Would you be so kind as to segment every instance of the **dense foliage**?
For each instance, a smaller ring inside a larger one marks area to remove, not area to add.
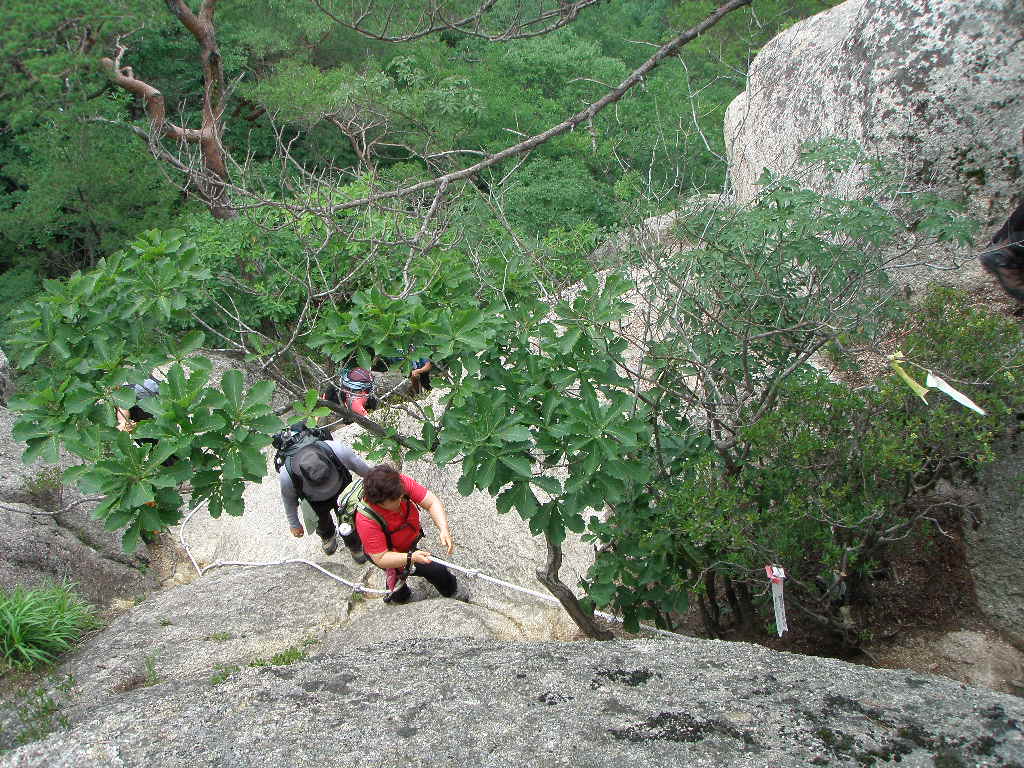
[[[475,260],[444,242],[405,266],[415,294],[392,296],[380,276],[354,280],[347,301],[309,300],[334,274],[306,289],[301,325],[276,336],[267,324],[249,353],[284,390],[305,398],[300,411],[315,412],[317,396],[302,385],[318,360],[367,362],[373,349],[428,348],[456,383],[439,410],[423,408],[421,434],[398,436],[406,459],[432,454],[438,464],[460,461],[460,493],[481,489],[495,496],[499,512],[514,510],[555,548],[569,531],[589,533],[602,549],[586,585],[593,603],[622,611],[631,626],[645,617],[668,623],[697,594],[712,631],[720,631],[717,584],[722,580],[734,611],[752,622],[756,598],[748,588],[765,562],[785,562],[791,573],[791,598],[798,609],[835,630],[856,633],[847,609],[864,575],[889,544],[929,517],[927,493],[940,478],[964,477],[990,453],[994,437],[1022,406],[1014,384],[1022,347],[1013,325],[964,309],[955,294],[935,294],[907,321],[888,280],[885,257],[911,232],[920,238],[924,220],[937,240],[965,241],[971,227],[949,204],[920,193],[903,213],[882,204],[882,195],[896,193],[883,165],[867,163],[877,195],[857,201],[836,200],[801,188],[789,178],[769,179],[759,204],[745,210],[683,207],[676,232],[699,248],[678,254],[636,243],[623,251],[621,269],[587,277],[563,295],[543,294],[533,262],[494,252]],[[204,254],[180,234],[152,231],[86,273],[47,283],[43,297],[17,317],[11,347],[20,368],[46,362],[46,384],[15,404],[23,413],[15,436],[28,442],[28,459],[66,448],[86,460],[65,477],[106,498],[96,511],[111,529],[127,526],[125,546],[134,547],[141,533],[177,521],[185,481],[214,513],[241,513],[243,483],[266,473],[262,449],[281,422],[269,412],[270,381],[243,392],[241,375],[230,371],[217,388],[207,385],[208,360],[193,355],[204,339],[197,324],[225,337],[251,337],[255,303],[238,316],[243,291],[273,283],[219,275],[235,258],[221,247]],[[904,349],[913,363],[990,389],[977,397],[990,412],[984,419],[947,404],[923,405],[895,379],[857,390],[831,380],[810,365],[827,344],[870,345],[910,322]],[[164,362],[175,362],[148,421],[131,436],[114,430],[113,405],[129,405],[133,395],[121,386]],[[843,145],[809,151],[807,159],[843,169],[855,156]],[[364,450],[397,450],[386,428]],[[344,271],[344,252],[323,265]],[[159,446],[138,445],[131,438],[159,438]],[[980,352],[967,331],[989,341]],[[220,229],[231,237],[243,220]]]
[[[217,32],[227,80],[237,83],[226,106],[224,142],[238,163],[239,182],[276,197],[302,180],[279,161],[282,147],[314,173],[360,164],[349,134],[365,128],[369,148],[363,164],[397,180],[452,167],[450,158],[426,159],[429,153],[455,146],[480,153],[499,150],[515,137],[549,127],[649,56],[650,46],[635,41],[661,41],[666,29],[690,27],[714,8],[712,2],[615,2],[590,9],[572,26],[541,37],[497,44],[459,35],[433,36],[400,45],[371,41],[335,24],[313,5],[265,1],[218,3]],[[217,223],[192,215],[199,207],[175,190],[184,181],[174,168],[151,157],[147,147],[130,129],[149,127],[140,103],[113,85],[97,61],[125,45],[125,63],[163,93],[171,118],[189,127],[199,123],[201,81],[196,42],[161,3],[15,2],[4,5],[5,35],[0,47],[0,268],[6,275],[0,301],[4,312],[38,288],[39,280],[87,267],[145,229],[178,227],[194,232],[201,221],[215,240]],[[654,190],[646,209],[666,209],[678,190],[718,188],[723,180],[722,164],[707,148],[722,154],[721,117],[728,102],[742,87],[742,71],[753,52],[781,27],[829,4],[814,0],[760,0],[756,21],[745,15],[723,24],[620,105],[614,115],[601,116],[590,130],[565,135],[536,151],[513,178],[501,184],[508,167],[487,178],[492,192],[513,215],[511,224],[519,235],[541,243],[548,232],[611,230],[622,224],[628,212],[616,203],[615,186],[625,174]],[[336,116],[351,117],[348,135]],[[255,248],[274,247],[258,237]]]

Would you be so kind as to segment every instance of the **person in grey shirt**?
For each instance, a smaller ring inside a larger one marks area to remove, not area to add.
[[[362,477],[369,472],[370,466],[346,444],[336,440],[326,440],[307,445],[298,451],[291,460],[291,473],[286,463],[279,469],[279,485],[286,516],[293,536],[302,537],[305,531],[299,519],[298,509],[299,499],[305,499],[318,518],[316,533],[322,538],[324,554],[331,555],[337,550],[337,527],[335,521],[338,498],[351,479],[347,469]],[[360,541],[354,530],[346,534],[343,529],[343,538],[356,562],[366,562]]]

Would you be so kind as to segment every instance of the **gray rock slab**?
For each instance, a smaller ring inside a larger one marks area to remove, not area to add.
[[[509,644],[477,639],[437,638],[387,642],[283,666],[241,669],[218,685],[199,679],[172,679],[126,692],[75,718],[71,727],[0,757],[3,768],[99,765],[179,768],[348,765],[507,768],[523,766],[682,766],[703,768],[823,765],[1010,766],[1024,762],[1024,702],[1017,698],[915,674],[868,669],[831,660],[776,653],[753,645],[689,639],[567,643]]]
[[[121,552],[117,558],[109,556],[85,543],[73,531],[59,525],[54,518],[31,506],[10,502],[0,502],[0,588],[10,590],[17,586],[40,587],[53,582],[73,581],[79,593],[95,606],[106,607],[114,598],[134,597],[147,593],[156,586],[152,575],[136,566]]]
[[[109,532],[91,514],[97,502],[72,505],[84,498],[77,490],[60,486],[58,473],[71,463],[67,457],[58,465],[51,467],[39,461],[27,466],[20,460],[24,445],[14,442],[11,436],[17,414],[0,406],[0,586],[8,588],[20,584],[36,586],[48,580],[70,579],[78,583],[83,594],[93,603],[103,606],[115,598],[134,597],[153,588],[156,581],[144,571],[148,558],[143,546],[136,555],[127,555],[121,548],[121,532]],[[54,480],[38,486],[36,492],[47,491],[36,498],[31,487],[42,476]]]
[[[794,25],[765,45],[751,65],[746,90],[730,106],[724,119],[730,178],[737,202],[744,204],[756,198],[762,169],[797,175],[812,189],[844,197],[861,197],[864,166],[854,166],[850,172],[826,184],[823,173],[797,169],[798,150],[806,140],[834,137],[855,140],[870,153],[886,157],[906,172],[906,186],[969,201],[971,212],[987,224],[978,241],[986,241],[1019,201],[1024,119],[1024,58],[1020,54],[1020,31],[1024,23],[1024,5],[1004,0],[851,0]],[[968,249],[963,252],[964,269],[947,274],[920,267],[919,274],[905,270],[908,286],[934,278],[969,286],[985,279]],[[913,260],[948,266],[937,254],[915,252]]]
[[[399,606],[386,605],[378,598],[353,597],[349,589],[307,565],[295,564],[270,567],[216,569],[195,582],[157,592],[90,638],[59,668],[60,675],[73,674],[81,691],[78,708],[102,708],[117,690],[135,685],[151,670],[163,680],[209,680],[221,665],[245,666],[294,648],[309,654],[333,648],[341,655],[346,649],[391,640],[460,636],[490,638],[515,634],[506,617],[483,606],[434,597]],[[353,578],[351,571],[328,565],[342,577]]]
[[[1020,534],[1024,528],[1024,449],[1002,455],[983,475],[979,497],[981,512],[977,527],[965,525],[968,557],[975,584],[979,606],[995,627],[1003,632],[1019,649],[1024,650],[1024,547],[1024,537]]]

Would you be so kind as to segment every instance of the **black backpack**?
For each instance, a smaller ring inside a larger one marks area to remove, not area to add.
[[[278,473],[283,465],[290,476],[297,495],[303,496],[301,475],[292,471],[293,458],[305,447],[312,446],[337,468],[342,482],[340,488],[343,489],[351,483],[351,475],[348,469],[341,463],[332,449],[328,446],[324,445],[324,441],[331,439],[331,432],[325,428],[306,426],[304,422],[300,422],[274,435],[272,442],[275,449],[274,466]]]

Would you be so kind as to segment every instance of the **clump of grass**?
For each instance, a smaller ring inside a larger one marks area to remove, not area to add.
[[[63,495],[62,472],[60,466],[44,466],[23,480],[22,487],[32,505],[42,509],[56,509],[62,506]]]
[[[156,671],[156,657],[154,654],[150,654],[145,657],[144,662],[145,671],[143,687],[153,686],[160,682],[160,678]]]
[[[240,671],[240,666],[232,664],[215,664],[215,671],[210,680],[211,684],[215,686],[224,682],[233,674]]]
[[[283,666],[307,659],[306,653],[294,646],[276,654],[269,659],[256,659],[250,662],[249,666],[254,667],[277,666]]]
[[[223,631],[219,631],[211,634],[205,639],[217,642],[224,642],[234,638],[233,634],[229,632]]]
[[[0,751],[42,739],[59,728],[67,729],[70,725],[68,718],[61,710],[64,703],[72,692],[75,682],[74,677],[69,675],[60,680],[51,680],[51,685],[41,683],[20,692],[11,702],[13,706],[11,713],[13,717],[10,730],[0,734]]]
[[[100,625],[92,607],[74,592],[70,584],[55,584],[48,587],[30,589],[18,586],[11,592],[0,590],[0,663],[13,668],[28,669],[37,665],[54,663],[58,655],[69,649],[84,632]]]

